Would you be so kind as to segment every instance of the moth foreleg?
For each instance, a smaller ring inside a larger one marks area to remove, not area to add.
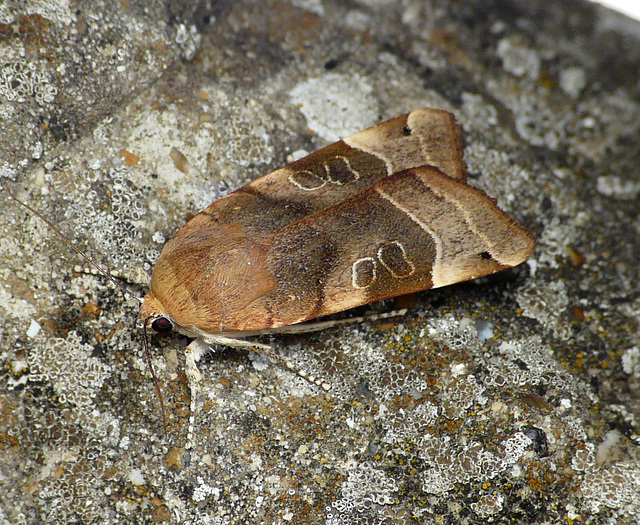
[[[217,335],[213,336],[207,336],[206,341],[212,343],[222,344],[230,347],[250,350],[257,353],[264,354],[284,367],[309,382],[326,390],[330,390],[330,385],[317,378],[298,368],[291,362],[285,359],[274,351],[272,347],[269,345],[241,339],[236,339],[224,336]]]
[[[147,286],[148,288],[151,279],[147,272],[143,269],[138,267],[130,271],[124,272],[116,270],[108,270],[108,276],[109,276],[128,284]],[[100,276],[101,272],[96,268],[89,266],[75,265],[73,268],[73,272],[76,276],[85,275]]]
[[[210,345],[215,344],[220,344],[237,348],[246,348],[256,351],[260,351],[264,349],[271,349],[266,345],[240,340],[217,335],[209,336],[205,339],[195,339],[185,348],[185,372],[187,379],[190,392],[190,408],[189,423],[185,448],[188,450],[192,448],[195,431],[198,402],[199,384],[202,378],[202,376],[197,366],[197,363],[203,355],[210,351]]]
[[[185,449],[192,449],[195,432],[199,386],[202,376],[197,366],[197,362],[210,350],[210,345],[219,344],[234,348],[248,350],[266,355],[287,369],[309,382],[326,390],[330,390],[330,385],[298,368],[292,363],[275,352],[271,346],[257,342],[240,339],[236,339],[220,335],[208,335],[203,339],[195,339],[185,348],[185,371],[190,391],[190,409],[189,424]]]
[[[210,350],[210,345],[218,344],[238,349],[248,350],[265,355],[307,381],[326,390],[330,390],[330,385],[298,368],[294,364],[275,352],[271,346],[253,341],[229,337],[222,335],[210,334],[203,338],[193,340],[185,350],[185,371],[191,396],[189,425],[187,438],[186,449],[190,449],[193,443],[199,386],[202,376],[197,367],[197,363],[204,354]],[[389,312],[368,314],[360,316],[336,320],[319,321],[310,323],[285,326],[272,331],[272,333],[285,334],[296,334],[313,332],[361,322],[403,316],[407,310],[403,309]]]
[[[189,424],[185,449],[192,448],[195,429],[199,386],[202,376],[197,367],[197,362],[208,350],[208,346],[202,339],[195,339],[185,348],[185,371],[190,391],[190,407]]]

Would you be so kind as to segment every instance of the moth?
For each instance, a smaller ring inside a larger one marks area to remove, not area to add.
[[[291,332],[292,325],[399,295],[453,284],[491,274],[520,264],[531,255],[536,241],[530,231],[513,221],[484,192],[467,185],[460,130],[452,114],[442,110],[423,108],[377,125],[324,148],[244,186],[209,206],[182,227],[163,249],[153,271],[150,289],[140,311],[141,322],[158,332],[177,331],[194,339],[187,349],[187,375],[192,386],[201,379],[196,363],[211,343],[265,350],[264,345],[243,341],[246,337],[269,333]]]
[[[331,325],[323,322],[301,324],[334,313],[399,295],[440,287],[485,276],[523,263],[532,253],[536,240],[530,231],[507,216],[486,193],[467,185],[460,128],[451,113],[424,107],[372,127],[315,152],[246,185],[209,206],[184,225],[164,247],[152,273],[150,291],[143,300],[139,316],[146,335],[147,326],[159,333],[175,331],[194,339],[186,349],[186,371],[191,392],[191,414],[186,448],[191,448],[198,386],[201,376],[196,363],[212,344],[220,344],[264,352],[275,357],[269,346],[245,338],[258,335],[310,331]]]

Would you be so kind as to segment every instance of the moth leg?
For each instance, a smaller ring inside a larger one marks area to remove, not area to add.
[[[150,283],[151,279],[148,273],[143,268],[137,268],[126,273],[116,270],[108,270],[108,275],[127,284],[139,285],[148,287]],[[72,270],[76,276],[85,275],[100,276],[102,275],[99,270],[91,266],[75,265]]]
[[[320,321],[308,323],[285,326],[274,329],[272,333],[283,334],[297,334],[314,332],[341,326],[360,323],[366,321],[372,321],[394,317],[400,317],[406,315],[407,309],[402,309],[389,312],[366,314],[363,316],[359,316],[335,320]]]
[[[189,425],[185,449],[190,449],[193,445],[199,386],[202,376],[197,367],[197,362],[208,351],[211,345],[218,344],[238,349],[243,349],[263,354],[267,356],[295,374],[316,386],[322,387],[325,391],[330,390],[330,385],[298,368],[291,362],[276,353],[270,345],[242,339],[237,339],[220,335],[209,335],[205,338],[193,340],[185,349],[186,367],[185,371],[191,395]],[[337,320],[322,321],[304,324],[285,326],[272,331],[272,333],[285,334],[294,334],[314,332],[336,327],[368,321],[404,316],[408,309],[402,309],[389,312],[360,316]]]
[[[185,348],[185,373],[187,377],[188,384],[190,391],[190,408],[189,423],[185,448],[187,450],[191,449],[193,445],[193,441],[195,430],[199,385],[202,378],[201,374],[197,367],[197,362],[208,349],[208,345],[200,339],[195,339]]]
[[[285,326],[273,330],[269,333],[280,334],[297,334],[314,332],[341,326],[359,323],[365,321],[377,320],[406,315],[407,309],[401,309],[389,312],[367,314],[363,316],[359,316],[336,320],[319,321],[310,323]],[[263,350],[255,350],[263,353],[304,379],[313,384],[322,388],[326,391],[330,390],[330,385],[298,368],[291,362],[283,358],[269,347],[265,345],[260,345],[267,348]]]
[[[269,346],[269,350],[264,350],[258,353],[263,353],[279,364],[313,385],[320,387],[325,391],[329,391],[331,387],[329,383],[323,382],[321,378],[318,378],[297,367],[290,361],[283,358],[283,357],[276,353]]]
[[[207,335],[203,340],[210,345],[217,344],[233,348],[251,350],[260,353],[264,353],[272,348],[268,345],[242,339],[238,339],[220,335]]]
[[[251,341],[240,339],[236,339],[220,335],[207,336],[206,342],[213,344],[221,344],[230,347],[241,349],[245,349],[266,355],[287,369],[314,385],[322,388],[327,391],[330,389],[330,385],[300,369],[295,366],[292,362],[285,359],[274,351],[272,347],[268,345]]]

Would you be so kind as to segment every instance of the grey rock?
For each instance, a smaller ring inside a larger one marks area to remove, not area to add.
[[[72,272],[83,261],[41,221],[0,193],[0,356],[3,367],[0,403],[0,523],[487,523],[640,522],[640,474],[638,432],[640,376],[640,250],[639,101],[640,25],[586,2],[485,2],[268,0],[183,4],[172,2],[83,3],[75,12],[62,2],[9,3],[0,9],[1,180],[98,262],[126,276],[125,285],[140,297],[161,247],[188,218],[230,190],[345,135],[425,105],[453,111],[463,126],[470,182],[498,200],[500,207],[534,231],[540,241],[531,260],[518,268],[472,283],[421,293],[414,308],[403,319],[272,340],[277,351],[303,369],[332,383],[326,394],[262,356],[221,349],[201,366],[204,377],[194,450],[184,451],[190,397],[183,371],[183,337],[151,338],[152,362],[162,390],[169,430],[165,438],[156,395],[145,359],[136,305],[104,277]],[[478,336],[477,327],[493,327],[494,337]],[[374,308],[393,310],[392,301]]]

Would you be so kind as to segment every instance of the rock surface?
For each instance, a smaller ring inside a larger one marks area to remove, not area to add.
[[[533,258],[522,266],[480,281],[419,294],[415,305],[403,319],[273,340],[275,348],[298,366],[331,382],[331,392],[323,392],[260,356],[225,349],[206,360],[195,448],[184,451],[190,400],[183,369],[185,338],[152,338],[152,357],[167,408],[168,436],[164,436],[157,399],[144,356],[136,306],[101,276],[73,274],[81,259],[42,222],[0,193],[0,355],[3,366],[0,425],[0,523],[327,523],[634,523],[640,521],[640,334],[640,204],[640,83],[640,25],[582,1],[445,2],[417,0],[202,2],[186,7],[174,2],[43,2],[6,2],[0,9],[1,181],[47,217],[90,256],[140,285],[128,285],[139,295],[163,244],[188,218],[231,189],[351,133],[425,105],[452,111],[462,123],[471,184],[484,190],[540,239]]]

